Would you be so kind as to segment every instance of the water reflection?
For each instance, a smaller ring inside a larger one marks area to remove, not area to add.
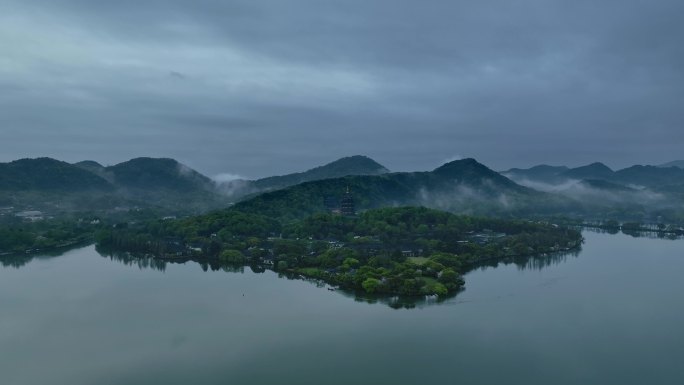
[[[107,248],[96,246],[96,250],[100,256],[128,266],[134,266],[140,269],[149,269],[164,272],[170,264],[198,264],[203,271],[221,271],[229,273],[244,273],[246,267],[254,274],[264,273],[268,270],[273,270],[261,265],[237,265],[221,263],[214,260],[202,260],[182,259],[169,261],[157,259],[150,255],[137,255],[127,252],[122,252]],[[318,288],[330,290],[358,302],[373,304],[384,304],[395,309],[409,309],[442,303],[456,296],[458,292],[442,298],[436,296],[410,297],[379,295],[371,295],[366,293],[340,289],[332,287],[322,280],[303,276],[299,274],[278,272],[279,278],[306,282]]]
[[[324,288],[361,303],[374,304],[383,304],[395,309],[411,309],[442,304],[454,298],[465,289],[445,297],[429,296],[414,296],[410,297],[400,296],[376,295],[331,287],[326,282],[319,279],[307,277],[300,274],[277,272],[279,278],[304,281],[318,288]],[[263,273],[271,269],[261,265],[236,265],[223,263],[213,260],[200,260],[182,259],[169,261],[157,259],[150,255],[136,255],[126,252],[122,252],[97,246],[96,250],[101,256],[128,266],[136,266],[140,269],[151,269],[163,272],[167,269],[168,264],[180,264],[195,263],[199,265],[203,271],[222,271],[228,273],[244,273],[246,267],[254,273]],[[520,270],[539,270],[566,262],[568,258],[575,258],[579,256],[581,249],[577,249],[572,251],[546,254],[534,256],[523,256],[489,260],[473,266],[465,273],[475,270],[484,270],[502,265],[514,264]]]
[[[396,296],[387,296],[371,295],[364,293],[360,293],[341,291],[341,294],[347,297],[353,298],[356,302],[360,302],[370,304],[383,304],[395,309],[409,309],[420,308],[448,303],[452,299],[465,290],[464,288],[454,293],[451,293],[447,296],[443,297],[439,297],[435,295],[429,296],[410,297]]]
[[[237,265],[221,263],[214,260],[200,260],[182,259],[170,261],[157,259],[151,255],[139,255],[103,247],[96,246],[96,250],[100,256],[125,265],[142,269],[149,269],[161,272],[165,272],[169,264],[178,264],[197,263],[203,271],[222,271],[228,273],[244,273],[245,267],[258,274],[266,272],[267,268],[260,265]],[[446,297],[440,298],[435,296],[413,297],[378,295],[372,295],[362,292],[334,289],[323,281],[296,274],[278,273],[279,278],[305,281],[319,288],[325,288],[336,291],[340,294],[355,301],[371,304],[384,304],[396,309],[409,309],[440,304],[457,296],[459,292],[453,293]],[[568,258],[577,258],[582,250],[578,249],[568,252],[547,254],[535,256],[511,257],[486,261],[471,267],[466,273],[475,270],[484,270],[502,265],[514,264],[519,270],[539,270],[566,262]],[[5,255],[0,258],[0,262],[3,267],[9,267],[20,268],[35,259],[46,259],[58,257],[68,251],[84,246],[80,245],[65,249],[37,254],[25,255]],[[642,232],[631,236],[638,237],[659,238],[664,234]],[[584,230],[599,233],[604,233],[607,231],[600,229]]]
[[[41,385],[46,384],[229,384],[320,383],[323,377],[328,384],[373,383],[416,384],[428,379],[433,382],[479,384],[630,384],[675,384],[681,382],[684,311],[680,305],[684,290],[682,249],[683,243],[587,233],[581,258],[570,255],[510,259],[507,266],[466,275],[466,292],[449,299],[381,297],[363,296],[341,291],[331,292],[321,281],[291,282],[271,271],[254,277],[248,267],[228,267],[224,270],[243,274],[222,273],[222,266],[206,262],[166,265],[164,273],[124,254],[97,256],[92,246],[67,253],[63,258],[38,261],[20,269],[0,268],[0,371],[3,384]],[[219,273],[204,273],[195,263],[209,270],[219,269]],[[389,308],[423,308],[406,311],[393,311]]]
[[[621,233],[636,238],[660,239],[669,240],[680,240],[684,239],[684,235],[681,235],[681,233],[673,232],[638,230],[621,229],[616,227],[612,228],[583,227],[582,227],[577,229],[586,232],[601,234],[609,234],[613,235]]]
[[[283,273],[278,273],[278,277],[290,280],[298,280],[306,282],[318,288],[324,288],[331,291],[334,291],[343,296],[360,303],[373,304],[383,304],[395,309],[410,309],[439,304],[443,303],[457,296],[462,290],[455,293],[452,293],[445,297],[429,296],[406,296],[379,294],[371,294],[332,287],[322,280],[303,276],[299,274]]]
[[[508,265],[513,264],[520,270],[535,270],[539,271],[545,268],[565,263],[570,258],[575,258],[579,256],[581,252],[581,247],[570,251],[529,256],[522,256],[508,257],[501,259],[495,259],[482,262],[473,266],[469,271],[478,270],[485,270],[489,268],[495,268],[501,265]]]
[[[667,240],[677,240],[684,239],[684,236],[678,235],[674,233],[668,233],[652,231],[632,231],[623,229],[622,232],[624,234],[636,238],[662,239]]]
[[[226,264],[213,260],[196,260],[192,259],[162,260],[148,254],[137,254],[115,250],[97,245],[95,249],[100,256],[107,258],[113,261],[121,263],[127,266],[136,266],[140,269],[150,269],[165,272],[169,264],[178,264],[183,265],[189,263],[195,263],[199,265],[203,271],[223,271],[229,273],[243,273],[246,266],[254,273],[258,274],[266,271],[265,267],[252,265],[247,266],[241,265]]]
[[[70,251],[82,248],[89,245],[88,243],[84,243],[80,244],[76,244],[61,248],[35,253],[21,253],[0,255],[0,265],[3,267],[21,268],[34,260],[44,260],[58,257]]]
[[[134,255],[130,253],[103,247],[97,245],[95,249],[98,253],[101,256],[128,266],[136,266],[140,269],[150,269],[164,272],[167,267],[167,262],[163,260],[157,259],[150,255]]]

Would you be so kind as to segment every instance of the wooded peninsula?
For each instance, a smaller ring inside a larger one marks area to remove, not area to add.
[[[499,258],[567,251],[579,247],[583,241],[579,231],[547,223],[462,216],[422,207],[400,207],[368,210],[353,216],[325,213],[318,213],[301,220],[284,223],[267,216],[230,209],[190,218],[150,221],[133,224],[123,223],[98,231],[96,238],[101,247],[169,260],[210,260],[237,265],[254,264],[263,265],[279,272],[319,279],[339,288],[369,293],[409,296],[430,295],[445,296],[461,289],[464,284],[462,275],[478,262]]]

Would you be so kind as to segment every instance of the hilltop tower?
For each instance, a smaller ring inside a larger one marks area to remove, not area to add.
[[[342,215],[348,216],[352,216],[356,215],[355,206],[354,200],[352,195],[348,186],[347,185],[347,189],[341,200],[340,209]]]

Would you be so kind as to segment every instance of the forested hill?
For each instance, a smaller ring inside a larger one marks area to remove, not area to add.
[[[90,210],[103,211],[122,208],[149,207],[166,214],[187,214],[225,207],[246,195],[273,190],[307,181],[351,175],[374,175],[389,172],[382,165],[365,156],[351,156],[299,173],[262,179],[255,181],[241,181],[228,185],[219,185],[209,178],[173,159],[141,157],[107,167],[90,159],[72,164],[49,158],[24,159],[8,163],[0,163],[0,206],[10,207],[17,212],[36,209],[52,214],[57,212]]]
[[[596,162],[591,164],[567,170],[560,175],[567,179],[607,179],[613,176],[614,171],[604,164],[599,162]]]
[[[102,176],[101,174],[103,174],[105,170],[105,167],[99,163],[91,160],[85,160],[87,161],[83,161],[75,163],[73,165],[80,168],[90,172],[94,174]]]
[[[310,169],[306,171],[278,176],[273,176],[255,180],[244,180],[240,179],[221,183],[218,188],[225,194],[236,200],[262,193],[281,189],[303,183],[314,181],[336,178],[353,175],[380,175],[388,173],[389,170],[374,160],[366,156],[356,155],[338,159],[330,163]]]
[[[49,158],[37,158],[35,159],[22,159],[7,163],[0,163],[0,191],[20,191],[24,190],[60,192],[87,191],[104,191],[113,190],[114,186],[99,176],[65,162]]]
[[[49,158],[23,159],[7,163],[0,163],[0,207],[5,207],[9,214],[18,213],[27,210],[40,211],[43,216],[58,216],[66,213],[96,211],[100,213],[130,209],[149,208],[159,211],[160,215],[198,213],[211,209],[226,207],[230,201],[220,194],[212,180],[172,159],[138,158],[112,166],[105,167],[95,161],[84,161],[73,164]]]
[[[104,169],[105,173],[109,173],[113,176],[113,180],[116,186],[123,188],[146,190],[157,190],[162,189],[180,192],[201,191],[210,191],[214,189],[214,184],[209,178],[173,159],[165,158],[154,158],[143,157],[130,160]]]
[[[339,159],[330,163],[300,173],[296,173],[280,176],[276,176],[259,179],[254,181],[254,186],[262,190],[273,190],[311,181],[342,177],[350,175],[378,175],[387,173],[390,171],[369,157],[358,155]]]
[[[393,173],[371,176],[351,176],[310,182],[263,194],[239,203],[233,207],[237,210],[263,214],[271,217],[295,219],[325,210],[325,197],[339,197],[349,188],[359,210],[390,206],[417,205],[435,208],[458,213],[503,216],[516,216],[526,213],[540,214],[564,210],[568,204],[565,199],[536,191],[519,185],[472,159],[464,159],[448,163],[430,172]]]
[[[29,190],[37,191],[50,190],[73,191],[128,189],[155,190],[163,189],[181,192],[204,190],[214,190],[214,184],[210,179],[172,159],[162,158],[136,158],[113,166],[105,167],[94,161],[84,161],[73,164],[49,158],[38,158],[34,159],[23,159],[7,163],[0,163],[0,190],[10,190],[14,191]]]

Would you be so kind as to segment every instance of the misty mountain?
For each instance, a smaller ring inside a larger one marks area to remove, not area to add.
[[[544,181],[548,182],[562,179],[559,176],[570,169],[565,166],[538,165],[527,169],[513,168],[501,173],[504,175],[514,180],[521,180]]]
[[[0,165],[0,189],[16,191],[17,194],[0,196],[0,202],[21,207],[45,206],[41,202],[49,201],[55,207],[66,210],[93,209],[110,209],[116,207],[154,207],[164,211],[194,212],[227,206],[230,202],[247,194],[273,190],[307,181],[353,175],[375,175],[389,172],[385,167],[365,156],[351,156],[299,173],[266,178],[254,181],[234,181],[228,188],[240,191],[227,196],[227,184],[218,185],[211,179],[173,159],[141,157],[106,167],[90,159],[72,164],[48,158],[22,160]],[[94,189],[100,190],[102,194],[84,194]],[[58,190],[63,193],[55,195]]]
[[[620,170],[615,173],[611,180],[627,184],[657,188],[668,185],[684,183],[684,169],[673,167],[663,168],[655,166],[648,166],[636,165],[631,167]]]
[[[88,160],[75,163],[73,165],[107,180],[119,190],[144,191],[155,191],[162,190],[181,193],[195,191],[211,191],[215,190],[215,184],[211,179],[173,159],[167,158],[161,158],[139,157],[111,166],[106,167],[92,160]]]
[[[35,159],[22,159],[7,163],[0,163],[0,190],[11,191],[39,191],[62,192],[87,191],[109,191],[115,188],[104,179],[86,170],[68,163],[49,158],[37,158]]]
[[[165,158],[154,158],[140,157],[108,167],[103,170],[105,174],[111,175],[114,184],[119,188],[148,191],[166,190],[180,193],[198,191],[213,191],[215,186],[213,181],[207,177],[173,159]]]
[[[254,186],[262,190],[269,190],[278,189],[310,181],[342,177],[350,175],[378,175],[388,173],[389,170],[374,160],[368,157],[359,155],[342,158],[322,166],[316,167],[300,173],[296,173],[280,176],[276,176],[264,178],[254,181]]]
[[[586,179],[579,182],[580,185],[586,188],[595,189],[607,192],[622,193],[633,193],[639,191],[636,189],[619,184],[610,182],[605,180],[597,179]]]
[[[678,160],[674,161],[659,165],[656,167],[665,167],[663,168],[672,167],[676,167],[684,169],[684,160]]]
[[[374,160],[368,157],[360,155],[356,155],[342,158],[327,164],[310,169],[306,171],[279,176],[268,177],[256,180],[238,180],[227,182],[220,184],[219,188],[225,193],[236,199],[246,195],[275,190],[307,182],[326,179],[337,178],[352,175],[381,175],[389,172],[389,170]]]
[[[216,189],[215,183],[211,179],[173,159],[140,157],[101,169],[95,168],[94,172],[111,181],[116,188],[116,194],[136,206],[154,208],[161,212],[172,213],[197,213],[212,209],[224,207],[230,202]]]
[[[621,207],[631,206],[632,207],[640,206],[647,202],[659,198],[657,194],[647,190],[641,190],[600,179],[587,179],[570,183],[555,192],[558,194],[574,200],[588,212],[592,213],[609,211],[613,209],[618,205]]]
[[[608,180],[614,175],[614,171],[599,161],[588,165],[573,168],[569,168],[565,166],[556,166],[540,165],[525,169],[513,168],[502,173],[506,176],[517,182],[527,186],[535,188],[534,183],[542,183],[554,185],[564,183],[570,180],[577,181],[586,179],[597,180]]]
[[[594,187],[598,187],[595,182],[601,180],[625,187],[638,186],[660,189],[666,186],[684,184],[684,169],[676,167],[668,167],[636,165],[616,171],[612,170],[602,163],[597,162],[585,166],[563,170],[564,167],[538,166],[528,169],[510,169],[503,174],[520,184],[543,191],[559,191],[571,184],[586,180],[594,181]]]
[[[660,217],[675,222],[680,221],[684,212],[684,170],[674,167],[665,168],[638,165],[615,171],[599,162],[554,174],[553,169],[545,168],[546,173],[535,173],[528,170],[510,170],[505,174],[518,183],[531,188],[566,198],[574,202],[567,214],[577,215],[588,219],[615,218],[638,221],[645,220],[655,220]]]
[[[661,216],[678,220],[684,206],[684,170],[674,167],[636,166],[614,171],[599,162],[572,169],[561,166],[537,166],[530,169],[511,169],[502,175],[470,158],[447,163],[431,171],[419,172],[390,172],[372,159],[361,156],[352,156],[304,172],[244,182],[232,196],[226,196],[226,183],[219,186],[209,178],[172,159],[138,158],[106,167],[92,160],[71,164],[48,158],[26,159],[0,164],[0,206],[13,206],[17,209],[41,209],[50,212],[87,211],[118,211],[149,207],[159,213],[190,214],[227,207],[238,198],[243,198],[233,207],[279,218],[298,218],[327,209],[325,202],[338,202],[348,187],[359,209],[393,206],[418,205],[464,214],[535,218],[554,215],[577,216],[588,218],[623,218],[636,219]]]
[[[17,210],[28,209],[38,209],[52,214],[79,211],[97,211],[124,210],[132,208],[150,208],[166,213],[195,213],[214,208],[225,207],[228,203],[227,199],[218,193],[212,180],[172,159],[138,158],[112,166],[105,167],[95,161],[84,161],[72,164],[49,158],[23,159],[8,163],[0,163],[0,205],[11,206]]]
[[[488,193],[497,192],[504,190],[509,190],[515,192],[528,193],[529,189],[522,187],[504,176],[490,169],[472,158],[468,158],[447,163],[437,168],[430,173],[432,178],[436,178],[439,184],[446,182],[447,186],[453,183],[461,185],[467,185]]]
[[[73,164],[73,165],[83,169],[94,173],[98,173],[102,171],[104,171],[105,167],[99,163],[95,161],[90,160],[86,160],[84,161],[78,162]]]
[[[610,179],[613,175],[614,171],[604,164],[599,162],[596,162],[588,165],[570,169],[560,174],[559,176],[566,179],[574,179],[578,180],[587,179]]]
[[[351,176],[308,182],[272,192],[264,193],[235,205],[235,209],[258,213],[279,218],[300,218],[326,209],[324,202],[327,197],[339,198],[348,188],[352,193],[358,209],[366,209],[389,206],[418,205],[446,210],[459,213],[505,216],[518,215],[531,209],[533,204],[542,207],[535,212],[564,207],[569,203],[563,198],[536,191],[519,185],[507,178],[472,159],[464,159],[448,163],[430,172],[403,172],[374,175]]]
[[[79,162],[72,164],[75,166],[92,173],[106,180],[110,183],[114,184],[114,179],[112,174],[106,172],[106,167],[97,162],[89,160]]]

